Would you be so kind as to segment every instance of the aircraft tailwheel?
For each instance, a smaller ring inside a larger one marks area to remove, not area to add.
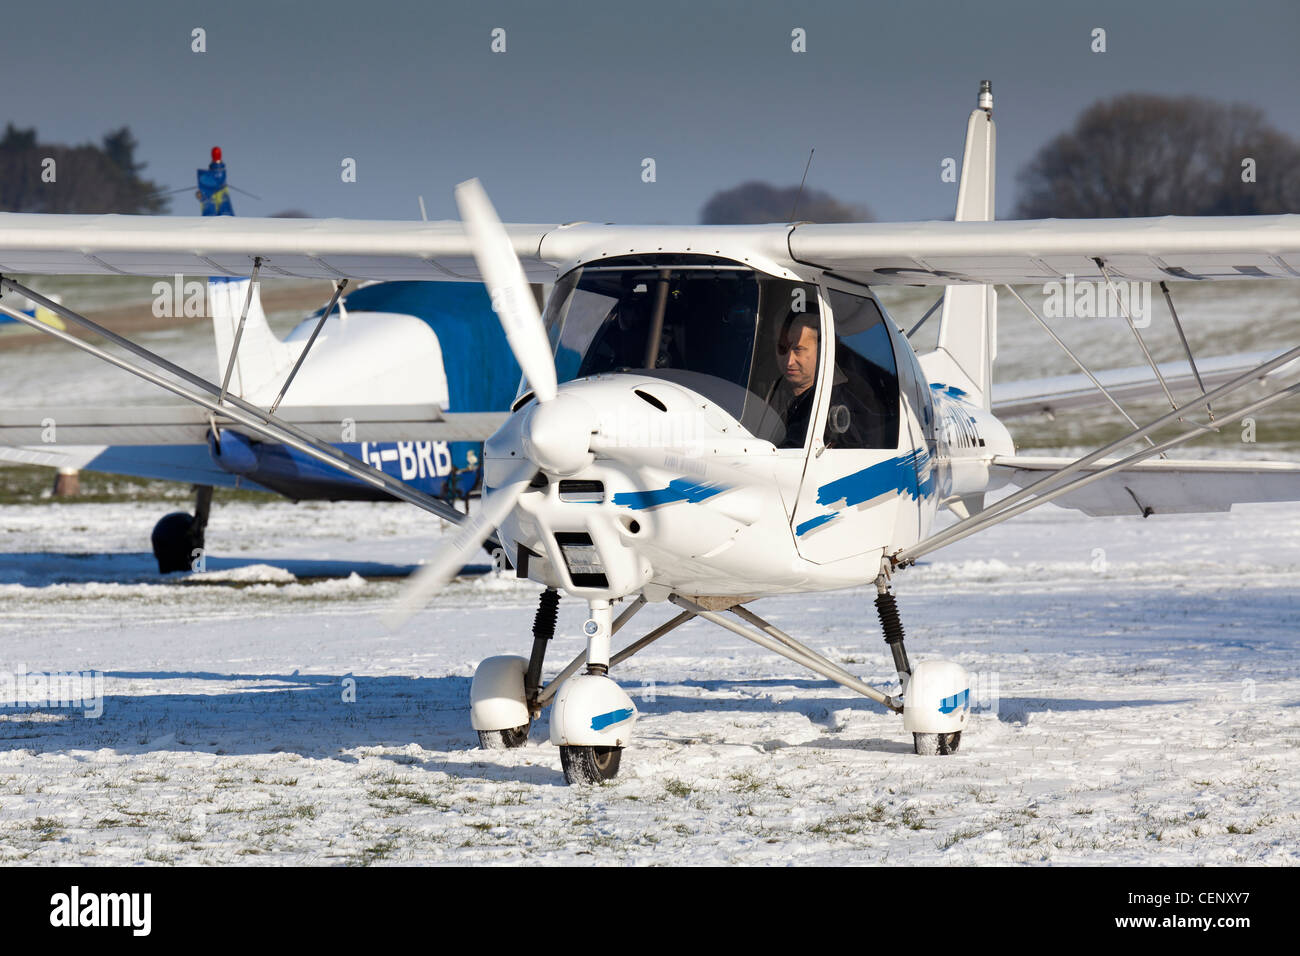
[[[192,570],[196,550],[202,549],[204,542],[203,529],[196,529],[194,516],[184,512],[175,512],[165,516],[156,523],[151,536],[152,549],[161,574]]]
[[[571,785],[598,784],[615,778],[619,770],[622,747],[611,747],[560,745],[562,767],[567,783]]]
[[[487,750],[497,750],[514,749],[524,746],[528,740],[531,723],[514,728],[503,730],[477,730],[481,748]]]
[[[959,748],[962,734],[961,730],[953,733],[943,734],[934,734],[914,733],[914,752],[919,755],[928,756],[955,754]]]

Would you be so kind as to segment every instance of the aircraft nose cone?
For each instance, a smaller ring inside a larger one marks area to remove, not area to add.
[[[553,399],[535,406],[523,430],[522,439],[525,455],[545,471],[557,475],[574,474],[593,460],[590,450],[591,436],[597,425],[596,413],[588,403],[574,396],[560,395]]]

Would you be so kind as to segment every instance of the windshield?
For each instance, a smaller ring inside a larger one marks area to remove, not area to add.
[[[571,271],[558,282],[548,304],[545,320],[556,361],[557,379],[561,383],[601,373],[631,371],[677,383],[698,392],[731,414],[756,436],[785,447],[803,446],[807,420],[787,424],[784,361],[780,346],[783,328],[788,337],[792,314],[807,315],[814,328],[820,322],[816,286],[768,277],[736,262],[713,257],[680,255],[659,257],[626,256]]]

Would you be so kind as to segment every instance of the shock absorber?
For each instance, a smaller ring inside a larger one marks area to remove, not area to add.
[[[896,670],[905,687],[911,671],[904,643],[904,631],[900,618],[895,598],[885,582],[877,581],[878,595],[874,602],[880,621],[885,641],[890,648]]]
[[[535,703],[541,688],[541,675],[548,643],[554,636],[558,615],[559,594],[556,589],[548,588],[541,593],[533,627],[534,640],[527,672],[525,678],[525,693],[531,712],[538,713]]]

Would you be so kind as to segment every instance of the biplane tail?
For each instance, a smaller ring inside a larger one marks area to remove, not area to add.
[[[944,294],[936,350],[918,357],[929,380],[966,392],[965,399],[986,409],[990,409],[993,362],[996,356],[997,297],[992,284],[949,285]],[[990,221],[994,220],[996,134],[992,114],[992,96],[989,81],[982,81],[978,106],[969,117],[955,217],[955,221]]]

